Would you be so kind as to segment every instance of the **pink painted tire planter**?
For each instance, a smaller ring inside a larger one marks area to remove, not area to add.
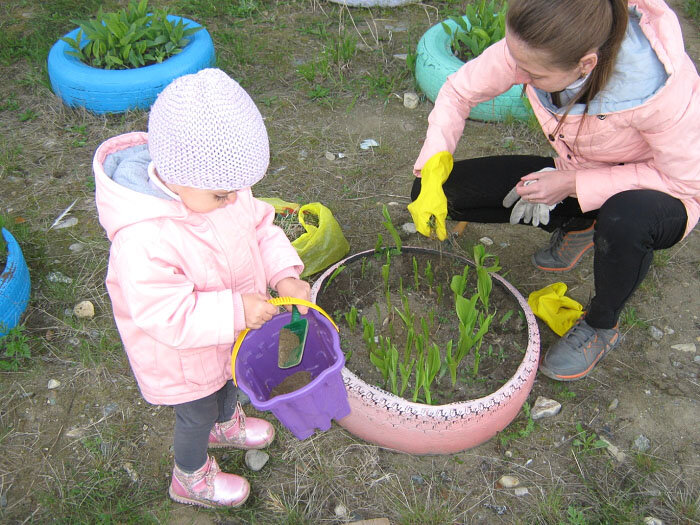
[[[523,359],[513,376],[498,390],[485,397],[442,405],[430,405],[411,402],[365,382],[344,366],[342,370],[343,381],[347,390],[351,413],[337,423],[357,437],[385,448],[413,454],[451,454],[482,444],[504,429],[517,415],[532,389],[539,362],[540,338],[537,322],[525,298],[508,282],[499,275],[494,275],[494,280],[510,292],[517,300],[526,317],[528,328],[528,345]],[[339,266],[346,265],[373,253],[373,249],[352,255],[328,268],[312,286],[311,299],[316,302],[326,280]],[[422,253],[439,253],[433,250],[405,246],[402,251],[416,251]],[[454,254],[455,258],[469,264],[474,264],[464,257]]]

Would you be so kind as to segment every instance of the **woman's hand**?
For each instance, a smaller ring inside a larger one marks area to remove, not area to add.
[[[571,170],[552,170],[550,171],[542,171],[531,173],[521,178],[521,180],[516,186],[516,190],[519,196],[528,202],[553,205],[563,200],[568,197],[576,197],[576,172]],[[535,183],[525,184],[528,181],[536,181]]]
[[[244,309],[245,323],[247,328],[252,329],[259,329],[265,322],[270,320],[278,311],[277,307],[268,302],[268,298],[264,295],[260,294],[241,294]]]
[[[291,277],[288,277],[281,280],[277,284],[277,291],[280,296],[289,296],[310,301],[310,287],[309,283],[300,279]],[[299,312],[303,315],[308,312],[308,307],[300,305],[298,307]],[[289,311],[291,311],[291,305],[286,305],[285,308]]]

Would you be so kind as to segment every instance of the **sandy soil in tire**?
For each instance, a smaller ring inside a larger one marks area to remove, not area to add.
[[[144,113],[102,118],[64,107],[42,83],[41,64],[23,59],[1,63],[0,101],[16,101],[0,111],[0,212],[24,221],[23,245],[35,284],[25,323],[33,358],[16,372],[0,372],[0,522],[260,523],[346,523],[354,520],[387,517],[392,524],[515,523],[639,523],[648,515],[670,523],[700,523],[700,385],[697,358],[700,341],[700,238],[697,227],[684,241],[657,257],[647,278],[630,300],[621,343],[584,382],[560,384],[538,375],[528,403],[543,395],[561,402],[561,413],[528,427],[524,413],[501,435],[474,449],[448,456],[417,457],[385,451],[352,437],[339,426],[300,443],[280,425],[268,465],[258,473],[247,472],[242,451],[216,451],[221,467],[247,476],[254,490],[248,503],[237,511],[213,511],[174,504],[166,495],[172,464],[172,409],[147,405],[140,396],[119,343],[104,285],[108,245],[97,220],[90,174],[92,152],[106,137],[147,127]],[[255,187],[256,194],[298,202],[322,202],[333,210],[354,252],[372,248],[382,227],[381,205],[387,204],[396,227],[411,220],[405,207],[413,177],[410,170],[421,145],[432,104],[424,99],[413,111],[402,105],[403,92],[416,90],[400,58],[428,27],[456,8],[450,1],[388,9],[346,9],[322,1],[293,1],[289,3],[264,1],[252,18],[236,24],[230,15],[201,11],[198,18],[213,32],[221,66],[241,81],[264,113],[271,143],[270,174]],[[440,243],[402,232],[404,244],[454,251],[470,257],[472,245],[487,236],[509,279],[524,295],[560,279],[569,286],[569,295],[585,305],[593,292],[592,257],[589,253],[574,271],[555,276],[534,270],[529,259],[534,248],[547,242],[548,234],[527,226],[469,224],[463,236]],[[455,158],[508,152],[548,154],[546,141],[523,124],[468,122]],[[326,36],[337,34],[341,26],[360,43],[357,54],[342,68],[344,81],[327,82],[330,96],[314,100],[295,69],[319,58]],[[2,7],[8,29],[26,33],[43,8],[12,0]],[[609,441],[627,455],[624,460],[574,444],[582,438],[576,425]],[[682,18],[688,49],[696,64],[700,59],[698,24]],[[73,228],[47,230],[55,218],[77,198],[71,214],[80,220]],[[85,298],[96,304],[95,318],[80,320],[70,313],[74,305]],[[503,474],[515,475],[529,492],[522,496],[495,484]],[[69,285],[49,281],[49,274],[58,271],[74,280]],[[651,447],[640,456],[632,445],[643,434]],[[543,350],[557,337],[542,323]],[[359,142],[372,137],[380,146],[364,151]],[[573,521],[571,510],[582,513],[586,521]],[[675,11],[682,15],[681,0],[672,0]],[[57,389],[47,389],[49,379],[61,382]],[[229,26],[245,35],[245,40],[228,31]],[[36,117],[19,119],[30,108]],[[249,414],[275,420],[250,408]],[[54,27],[57,37],[70,27]],[[652,338],[651,325],[664,335]],[[386,98],[376,91],[384,85]],[[69,247],[81,243],[80,253]]]

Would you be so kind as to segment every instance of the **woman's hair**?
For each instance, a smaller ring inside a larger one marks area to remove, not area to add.
[[[626,32],[628,17],[627,0],[511,0],[507,13],[506,23],[509,31],[528,46],[547,53],[551,57],[552,65],[560,69],[574,69],[582,57],[592,50],[597,50],[598,59],[597,63],[580,92],[568,103],[561,124],[571,108],[577,102],[583,102],[587,113],[591,99],[605,86],[613,71],[616,56]]]

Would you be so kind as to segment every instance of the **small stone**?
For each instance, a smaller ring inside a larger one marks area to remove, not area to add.
[[[80,346],[81,342],[81,340],[77,337],[72,337],[67,340],[67,341],[69,345],[76,347]]]
[[[57,396],[55,391],[49,391],[47,397],[47,404],[51,405],[55,405],[57,401]]]
[[[377,147],[380,145],[379,144],[376,140],[372,139],[364,139],[360,144],[360,148],[363,150],[367,150],[373,147]]]
[[[48,390],[52,390],[57,388],[61,385],[60,381],[54,379],[50,379],[48,382],[47,386]]]
[[[72,283],[73,279],[57,271],[48,272],[47,279],[50,282],[58,282],[68,284]]]
[[[676,332],[675,331],[673,328],[666,326],[665,326],[663,330],[666,335],[672,335]]]
[[[644,518],[644,525],[664,525],[663,521],[657,518],[649,516],[648,516]]]
[[[696,353],[696,345],[693,343],[683,343],[681,344],[671,345],[671,349],[684,352],[687,353]]]
[[[409,109],[414,109],[418,106],[419,102],[419,98],[417,94],[412,92],[406,92],[403,96],[403,106]]]
[[[700,355],[695,355],[693,359],[694,363],[699,364],[700,364]]]
[[[610,402],[610,403],[608,407],[608,411],[613,411],[617,408],[619,404],[619,400],[616,398]]]
[[[603,437],[599,436],[599,439],[607,445],[606,450],[614,459],[621,463],[625,461],[626,456],[619,448]]]
[[[507,458],[512,458],[513,456],[513,452],[510,450],[506,450],[504,454]]]
[[[119,405],[115,402],[111,402],[104,406],[103,409],[103,416],[108,417],[114,413],[119,409]]]
[[[417,232],[415,224],[412,222],[407,222],[409,223],[404,223],[402,226],[402,230],[410,234],[416,233]]]
[[[415,484],[419,485],[423,485],[425,482],[423,477],[419,475],[412,475],[411,477],[411,481]]]
[[[138,475],[133,466],[130,462],[125,462],[123,466],[124,469],[133,483],[137,483],[139,479]]]
[[[81,427],[74,427],[66,432],[66,437],[71,438],[79,438],[83,437],[86,433],[86,429],[85,429]]]
[[[529,494],[529,490],[525,487],[518,487],[514,489],[514,495],[517,497],[522,497]]]
[[[645,436],[640,434],[633,442],[633,448],[640,452],[646,452],[650,447],[650,440]]]
[[[534,420],[550,417],[557,415],[561,409],[561,404],[554,400],[540,396],[536,400],[534,406],[531,411],[531,418]]]
[[[80,302],[74,306],[73,311],[76,317],[90,319],[94,317],[95,313],[94,305],[88,300],[85,300]]]
[[[348,509],[342,504],[337,504],[334,510],[335,516],[339,519],[343,520],[347,518],[349,514]]]
[[[69,246],[69,250],[74,253],[78,253],[82,252],[84,248],[84,244],[83,244],[79,242],[78,243],[74,243]]]
[[[664,335],[664,332],[658,328],[652,325],[649,329],[650,334],[653,339],[658,341],[662,339]]]
[[[266,452],[256,449],[252,449],[247,451],[245,455],[245,463],[248,468],[253,471],[260,471],[265,465],[269,461],[269,456]]]
[[[55,229],[61,229],[71,227],[77,225],[79,221],[76,217],[69,217],[64,220],[61,221],[52,228]]]
[[[344,153],[340,152],[337,155],[338,159],[342,159],[347,157],[346,156]]]
[[[487,237],[483,237],[479,239],[479,242],[486,246],[490,246],[494,244],[494,242],[491,238]]]
[[[325,158],[330,161],[331,161],[335,160],[335,156],[332,152],[326,151],[325,154]]]
[[[503,488],[505,489],[517,487],[520,483],[518,477],[508,475],[504,475],[497,481],[496,486],[498,488]]]
[[[390,201],[392,202],[388,202],[387,205],[390,206],[394,207],[399,206],[399,203],[395,201]]]
[[[406,61],[407,59],[407,54],[405,53],[402,53],[398,54],[393,54],[393,57],[398,60]]]

